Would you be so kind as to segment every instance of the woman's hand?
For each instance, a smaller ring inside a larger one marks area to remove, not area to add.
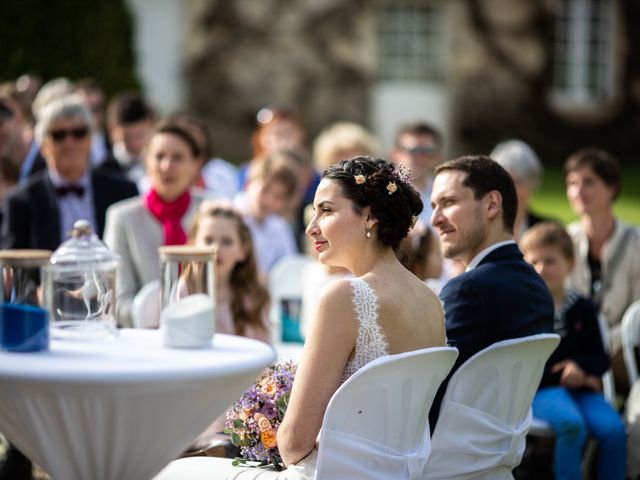
[[[551,369],[551,373],[556,373],[561,372],[560,379],[560,385],[575,389],[581,388],[585,383],[587,376],[580,366],[572,360],[564,360],[555,364]]]

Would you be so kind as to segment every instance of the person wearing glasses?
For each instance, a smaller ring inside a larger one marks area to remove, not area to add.
[[[48,169],[34,175],[25,185],[21,185],[8,196],[4,208],[4,217],[0,239],[1,248],[32,248],[55,250],[68,236],[76,220],[85,219],[89,221],[97,235],[101,237],[104,229],[106,210],[112,203],[138,195],[137,187],[132,182],[114,177],[107,173],[91,172],[90,165],[91,137],[93,129],[92,116],[82,100],[72,94],[52,101],[43,108],[35,129],[36,140],[41,146],[41,151]]]
[[[428,228],[431,224],[432,209],[430,205],[430,201],[433,182],[434,169],[441,161],[442,136],[437,128],[424,122],[414,122],[400,126],[395,135],[395,143],[391,153],[393,163],[405,170],[411,179],[412,186],[419,192],[424,208],[418,218],[420,223]]]

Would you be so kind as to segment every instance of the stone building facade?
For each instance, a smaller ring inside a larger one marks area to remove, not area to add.
[[[447,157],[470,152],[486,153],[501,139],[518,137],[532,144],[546,162],[561,162],[573,149],[589,144],[612,150],[625,161],[634,161],[640,149],[640,81],[640,4],[635,0],[191,0],[183,4],[183,83],[185,103],[209,121],[220,154],[237,162],[250,158],[250,138],[257,110],[268,104],[282,104],[298,108],[312,138],[325,126],[337,120],[355,121],[372,129],[389,148],[394,129],[405,120],[426,119],[445,131]]]

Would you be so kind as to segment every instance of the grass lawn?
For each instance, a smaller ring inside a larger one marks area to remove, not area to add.
[[[545,173],[542,184],[532,201],[532,210],[544,216],[557,219],[565,223],[572,222],[578,218],[571,209],[566,197],[564,177],[560,166],[545,166]],[[614,205],[614,211],[623,221],[640,226],[640,167],[627,165],[623,169],[623,181],[622,192]]]

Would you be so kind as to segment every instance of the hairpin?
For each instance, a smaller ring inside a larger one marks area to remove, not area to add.
[[[395,182],[391,182],[391,180],[386,187],[387,191],[388,189],[388,194],[390,195],[396,192],[398,187],[397,186]]]
[[[354,175],[354,179],[356,184],[360,185],[365,183],[366,181],[366,177],[362,174],[357,174],[359,175]]]

